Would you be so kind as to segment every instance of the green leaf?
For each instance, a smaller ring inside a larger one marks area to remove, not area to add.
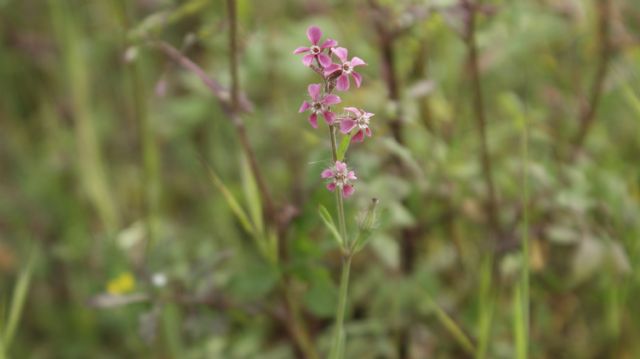
[[[329,230],[333,235],[339,246],[344,249],[343,244],[345,243],[336,226],[330,213],[324,206],[320,205],[319,208],[319,213],[324,223]]]
[[[356,132],[352,133],[353,134],[343,136],[343,137],[339,146],[337,150],[337,156],[336,156],[338,161],[343,161],[343,160],[348,149],[353,135]]]
[[[476,352],[473,344],[469,338],[451,316],[448,315],[445,310],[444,311],[427,292],[426,297],[428,301],[431,305],[438,319],[442,324],[450,333],[462,347],[467,352],[472,355]]]
[[[257,183],[249,166],[248,159],[244,156],[242,156],[242,163],[241,170],[243,188],[251,219],[257,232],[256,235],[262,235],[264,232],[264,228],[262,206],[260,195],[258,188]]]
[[[311,281],[309,290],[304,294],[304,303],[311,313],[319,317],[326,318],[330,318],[334,316],[336,310],[338,293],[337,289],[333,284],[330,276],[326,270],[316,274]]]
[[[252,235],[254,235],[256,232],[253,226],[249,220],[247,215],[240,205],[231,192],[224,184],[218,176],[211,167],[208,167],[209,173],[214,185],[220,191],[231,210],[236,217],[239,221],[245,231]]]
[[[2,354],[5,354],[9,347],[12,341],[20,319],[30,284],[34,259],[34,255],[32,254],[29,259],[26,266],[20,274],[14,289],[9,311],[6,327],[0,328],[1,332],[0,341],[2,341]]]

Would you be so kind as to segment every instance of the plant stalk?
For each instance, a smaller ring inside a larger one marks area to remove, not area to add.
[[[476,15],[477,10],[474,4],[465,2],[469,12],[469,16],[468,31],[466,41],[468,52],[468,60],[471,73],[473,97],[472,105],[480,135],[481,145],[481,149],[480,153],[484,180],[487,188],[488,198],[485,205],[488,214],[489,224],[492,229],[497,240],[500,233],[500,227],[497,215],[497,210],[495,190],[490,156],[488,146],[486,117],[480,75],[478,53],[476,41]]]
[[[341,359],[344,355],[345,344],[344,321],[346,313],[348,298],[348,291],[350,276],[350,271],[352,258],[352,254],[350,253],[343,257],[342,269],[339,292],[338,305],[336,315],[336,319],[333,342],[329,358],[332,359]]]

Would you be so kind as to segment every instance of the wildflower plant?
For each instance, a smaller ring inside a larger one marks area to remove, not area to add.
[[[362,83],[362,75],[355,71],[356,67],[366,65],[365,61],[357,57],[348,58],[348,49],[339,46],[336,40],[328,39],[321,43],[322,32],[317,26],[310,26],[307,31],[307,36],[312,45],[308,47],[298,47],[293,54],[303,54],[302,63],[321,76],[322,82],[308,85],[309,101],[303,101],[298,112],[310,112],[308,120],[314,129],[318,129],[318,116],[322,116],[328,128],[332,157],[331,164],[319,174],[326,182],[326,188],[335,193],[339,226],[336,226],[330,213],[325,207],[320,206],[320,216],[340,246],[343,254],[342,271],[334,336],[329,358],[342,358],[345,344],[344,321],[346,310],[350,267],[353,254],[362,249],[369,236],[375,216],[375,208],[378,202],[374,199],[366,212],[367,221],[358,221],[359,232],[351,240],[347,231],[344,206],[344,200],[352,196],[356,188],[355,184],[358,179],[355,172],[346,162],[346,153],[351,142],[362,142],[366,136],[371,137],[370,121],[374,114],[355,107],[344,107],[342,113],[335,112],[332,107],[341,103],[341,98],[332,92],[337,91],[349,91],[351,79],[358,89]],[[338,143],[339,133],[342,137]]]

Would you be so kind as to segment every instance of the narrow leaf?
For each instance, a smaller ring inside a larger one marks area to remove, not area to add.
[[[223,196],[228,205],[236,217],[239,221],[245,231],[252,235],[254,235],[256,231],[249,220],[247,215],[240,205],[231,192],[224,184],[211,167],[208,167],[209,173],[213,183]]]
[[[11,343],[21,316],[30,283],[34,258],[33,253],[28,261],[26,266],[20,274],[16,285],[14,289],[12,300],[10,306],[7,323],[5,328],[3,328],[2,339],[3,349],[7,351]]]
[[[258,235],[262,235],[264,232],[264,228],[262,206],[260,195],[255,178],[249,167],[248,160],[242,155],[242,172],[241,170],[243,188],[251,219]]]
[[[337,150],[337,156],[336,156],[338,161],[343,161],[344,158],[349,147],[353,133],[348,135],[343,136],[340,144]]]
[[[475,351],[474,345],[468,337],[455,321],[455,320],[448,315],[445,310],[444,310],[434,301],[428,293],[426,297],[429,302],[434,310],[437,318],[456,340],[461,346],[464,350],[473,355]]]
[[[333,235],[334,239],[335,239],[341,248],[344,242],[340,234],[330,213],[324,206],[320,205],[319,208],[319,213],[324,223],[329,230]]]

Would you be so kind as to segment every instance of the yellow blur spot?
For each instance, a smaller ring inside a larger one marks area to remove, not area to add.
[[[107,293],[115,295],[120,294],[124,294],[132,291],[135,287],[135,279],[131,273],[127,272],[122,274],[110,280],[107,284]]]

